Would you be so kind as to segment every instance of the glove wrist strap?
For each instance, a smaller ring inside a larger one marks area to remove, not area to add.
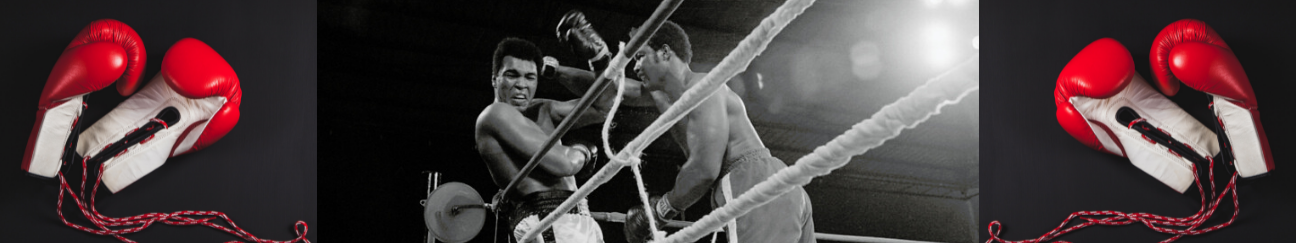
[[[599,54],[592,58],[588,60],[591,70],[601,74],[610,64],[611,58],[611,54],[605,47]]]
[[[655,205],[655,212],[660,218],[669,219],[674,218],[679,215],[680,211],[673,207],[667,197],[663,195],[658,201]]]
[[[557,59],[546,55],[543,59],[543,64],[541,73],[541,77],[547,79],[551,80],[556,79],[557,75],[557,66],[559,66]]]

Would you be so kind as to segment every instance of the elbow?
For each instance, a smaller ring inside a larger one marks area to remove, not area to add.
[[[719,173],[718,169],[715,170],[717,171],[713,171],[709,173],[705,173],[705,175],[700,176],[699,179],[701,181],[706,185],[710,185],[717,181],[719,178],[718,172]]]
[[[559,163],[561,168],[558,176],[574,176],[578,173],[581,173],[581,168],[584,163],[580,161],[583,160],[582,154],[576,153],[568,153],[563,156]]]
[[[573,160],[570,160],[572,162],[567,164],[567,171],[563,174],[566,174],[563,176],[574,176],[582,171],[582,169],[586,162],[578,162],[577,159],[572,159]]]
[[[563,176],[563,177],[576,175],[579,172],[580,168],[579,164],[573,163],[574,160],[564,160],[559,163],[560,164],[555,174],[559,176]]]
[[[572,165],[568,163],[563,163],[561,164],[556,164],[551,166],[547,166],[546,169],[548,172],[554,176],[560,177],[573,176],[577,173],[579,168]]]
[[[698,169],[698,173],[697,177],[700,181],[706,185],[711,185],[718,181],[720,177],[721,169],[719,163],[715,163]]]
[[[717,176],[711,175],[700,175],[700,174],[690,179],[690,182],[684,182],[687,184],[685,187],[681,188],[685,194],[694,195],[705,195],[706,192],[710,190],[717,180]]]
[[[691,169],[694,169],[698,175],[696,177],[704,179],[709,182],[713,182],[719,179],[721,171],[721,162],[714,162],[712,163],[701,163],[702,166],[698,166]],[[708,161],[720,161],[723,159],[717,156],[714,158],[708,159]]]
[[[564,154],[551,152],[550,155],[558,155],[556,156],[552,156],[545,161],[548,163],[550,169],[550,173],[560,177],[573,176],[579,172],[582,164],[575,162],[578,158],[570,154]]]
[[[703,185],[706,187],[705,188],[709,189],[712,184],[713,186],[718,179],[717,176],[710,176],[708,177],[701,177],[697,178],[697,185]]]
[[[690,184],[700,186],[706,186],[713,185],[719,178],[719,168],[704,168],[706,169],[700,168],[699,169],[686,171],[690,174],[689,178],[694,182]]]
[[[579,168],[572,166],[565,166],[568,167],[564,169],[558,176],[565,177],[570,176],[574,176],[579,172]]]
[[[607,115],[611,113],[611,107],[612,105],[610,101],[608,102],[601,102],[597,105],[594,105],[590,108],[597,112],[593,114],[597,114],[601,121],[601,119],[606,118]]]

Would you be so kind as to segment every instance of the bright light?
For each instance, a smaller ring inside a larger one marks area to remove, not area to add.
[[[972,41],[973,42],[972,46],[973,44],[974,49],[979,49],[979,36],[975,36]]]
[[[967,0],[950,0],[950,4],[956,6],[962,6],[968,2],[970,2]]]
[[[927,52],[927,57],[930,62],[935,68],[940,69],[945,67],[953,61],[954,55],[952,33],[947,25],[940,23],[931,23],[923,31],[924,47]]]
[[[756,73],[757,83],[757,89],[763,89],[764,85],[763,80],[763,75],[760,73]]]

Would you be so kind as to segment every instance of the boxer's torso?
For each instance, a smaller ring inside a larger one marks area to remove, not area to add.
[[[765,147],[759,136],[756,132],[747,114],[745,105],[741,98],[727,87],[722,86],[722,90],[718,91],[715,95],[722,96],[713,98],[723,98],[725,103],[725,107],[728,125],[729,129],[728,134],[727,148],[724,157],[724,161],[731,161],[752,151],[765,148]]]
[[[503,148],[497,137],[479,131],[475,134],[478,152],[482,156],[495,183],[501,187],[506,186],[521,170],[530,159],[533,154],[523,154]],[[575,190],[575,179],[571,177],[561,177],[549,174],[542,170],[536,169],[518,182],[517,188],[513,191],[507,192],[513,196],[520,196],[538,192],[558,189],[565,190]],[[519,111],[511,106],[500,109],[493,109],[489,106],[484,112],[515,112],[519,113],[546,133],[552,133],[556,125],[549,113],[549,104],[552,100],[535,99],[525,111]],[[492,124],[498,126],[522,125],[524,124]],[[503,103],[494,103],[490,106],[509,106]]]

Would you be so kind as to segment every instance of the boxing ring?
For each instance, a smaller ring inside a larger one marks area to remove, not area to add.
[[[595,189],[607,182],[625,167],[632,167],[641,201],[648,209],[650,229],[659,224],[683,229],[669,235],[656,230],[652,242],[694,242],[707,235],[720,231],[725,224],[791,190],[809,183],[814,177],[823,176],[847,164],[851,157],[862,154],[899,135],[900,131],[914,127],[940,112],[941,107],[957,103],[971,93],[978,90],[979,55],[975,55],[954,68],[931,79],[898,100],[883,107],[870,117],[854,125],[842,134],[756,185],[722,207],[716,209],[696,222],[671,221],[655,222],[638,168],[642,151],[671,127],[738,73],[744,70],[780,31],[814,2],[813,0],[789,0],[764,19],[756,29],[739,43],[737,47],[695,85],[688,90],[641,133],[615,154],[607,146],[607,122],[603,130],[604,146],[610,162],[602,167],[570,197],[539,222],[537,226],[516,241],[525,242],[551,226],[561,215],[575,207]],[[519,181],[535,169],[541,156],[551,149],[598,96],[615,80],[621,77],[633,51],[638,50],[680,4],[683,0],[665,0],[644,24],[637,29],[628,45],[624,45],[588,91],[581,98],[576,109],[562,121],[551,136],[512,180],[493,197],[491,204],[480,204],[480,199],[463,201],[471,203],[450,206],[446,211],[430,212],[435,207],[426,207],[425,217],[436,217],[457,216],[477,208],[492,209],[507,198],[506,192],[514,189]],[[918,242],[883,238],[816,233],[816,238],[823,240],[854,242]],[[618,215],[623,222],[624,215],[617,213],[595,213],[605,221],[616,222]],[[621,98],[619,94],[606,118],[613,118]]]

